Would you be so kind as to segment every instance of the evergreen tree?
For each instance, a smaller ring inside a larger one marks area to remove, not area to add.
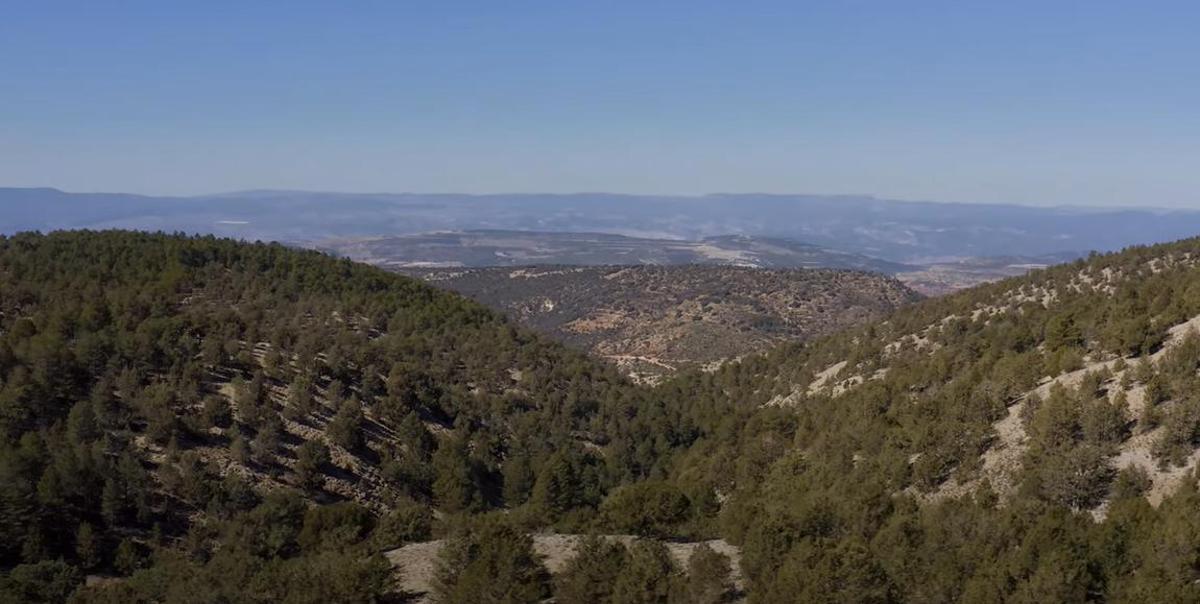
[[[587,604],[612,601],[614,587],[625,568],[628,560],[628,552],[622,544],[593,536],[583,538],[576,546],[574,555],[556,578],[554,593],[556,602],[563,604]]]
[[[142,563],[142,557],[135,542],[128,538],[121,540],[115,552],[113,562],[114,568],[123,575],[130,575],[140,567]]]
[[[82,568],[87,569],[94,568],[100,561],[100,545],[97,537],[91,524],[86,522],[81,522],[76,532],[75,543],[75,552],[80,564]]]
[[[205,427],[228,428],[232,420],[232,410],[228,401],[225,397],[217,395],[211,395],[204,398],[202,412],[202,420]]]
[[[433,456],[433,467],[436,477],[433,484],[434,499],[441,510],[450,514],[478,509],[483,504],[475,479],[475,473],[465,444],[458,438],[452,438],[441,445]]]
[[[315,403],[312,392],[312,382],[308,376],[302,374],[297,376],[288,389],[288,400],[284,410],[288,417],[295,420],[301,420],[314,412]]]
[[[428,508],[411,501],[402,501],[386,513],[380,520],[372,536],[373,545],[376,549],[383,550],[397,548],[406,544],[430,540],[432,535],[433,519],[432,511]]]
[[[732,593],[731,566],[728,556],[715,551],[707,544],[702,544],[694,550],[689,559],[687,573],[687,601],[697,604],[717,604],[724,601]]]
[[[363,417],[361,405],[357,399],[351,397],[342,403],[337,413],[327,428],[330,439],[336,444],[351,451],[361,448],[364,443],[363,432]]]
[[[297,450],[297,457],[295,468],[298,485],[307,492],[318,492],[324,484],[323,467],[330,462],[329,448],[319,441],[311,440],[303,443]]]
[[[689,517],[690,501],[676,486],[666,483],[653,481],[647,481],[622,487],[613,491],[600,507],[602,523],[613,530],[648,537],[664,538],[672,536]]]
[[[445,546],[437,564],[435,591],[438,601],[448,604],[514,604],[539,602],[550,595],[550,577],[539,556],[534,553],[532,537],[497,519],[490,518],[481,521],[477,526],[451,539]]]
[[[524,503],[529,497],[535,483],[535,479],[530,461],[527,453],[521,450],[511,452],[509,456],[505,461],[502,468],[503,482],[503,495],[505,503],[512,508]]]
[[[612,603],[617,604],[665,604],[671,601],[671,594],[680,592],[683,587],[680,575],[665,545],[658,541],[646,540],[639,540],[631,547],[628,561],[612,588]]]
[[[255,462],[262,465],[269,465],[274,463],[276,454],[282,445],[283,429],[277,417],[271,417],[262,423],[261,427],[251,443],[251,451]]]

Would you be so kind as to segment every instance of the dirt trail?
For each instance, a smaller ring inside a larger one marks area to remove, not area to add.
[[[427,603],[432,601],[430,595],[438,556],[444,543],[441,539],[427,542],[412,544],[385,553],[390,562],[401,569],[400,591],[418,596],[413,602]],[[553,574],[561,572],[574,554],[575,547],[584,536],[573,534],[535,534],[533,538],[535,552],[542,557],[547,569]],[[707,544],[714,550],[729,557],[732,568],[732,579],[739,590],[743,587],[740,566],[740,549],[722,540],[684,543],[667,542],[666,546],[679,567],[684,570],[692,554],[701,544]],[[605,535],[606,539],[617,540],[629,546],[636,538],[628,535]]]

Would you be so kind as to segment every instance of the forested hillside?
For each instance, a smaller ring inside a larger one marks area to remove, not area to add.
[[[366,554],[429,536],[433,508],[443,519],[498,509],[521,510],[528,525],[549,525],[579,509],[593,511],[609,488],[664,472],[670,451],[688,445],[696,433],[680,409],[628,384],[614,369],[523,331],[477,304],[401,276],[312,252],[216,239],[115,232],[75,232],[0,238],[0,440],[0,565],[13,569],[5,593],[29,600],[46,580],[72,586],[83,572],[124,575],[152,566],[119,586],[154,600],[202,593],[205,602],[247,591],[263,602],[279,599],[288,576],[344,573],[323,586],[368,592],[384,590],[383,560]],[[308,510],[306,502],[336,505]],[[325,597],[352,600],[348,591]]]
[[[787,346],[706,372],[687,372],[650,389],[629,384],[613,368],[533,335],[476,304],[404,277],[315,253],[215,239],[110,232],[0,238],[0,506],[0,596],[18,601],[145,602],[379,601],[395,589],[397,574],[380,553],[440,537],[432,594],[448,602],[713,602],[729,597],[730,559],[700,546],[684,565],[658,540],[722,539],[740,547],[741,584],[751,602],[1128,602],[1200,600],[1200,499],[1195,476],[1200,438],[1200,338],[1188,332],[1200,314],[1200,239],[1104,255],[905,307],[885,319],[811,343]],[[529,533],[546,531],[641,536],[644,540],[585,539],[551,577]],[[88,573],[100,584],[76,590]]]
[[[886,320],[844,333],[814,345],[785,347],[718,372],[677,381],[682,398],[729,397],[743,405],[763,405],[763,410],[738,430],[699,442],[678,469],[680,479],[713,485],[722,495],[721,531],[743,547],[742,563],[753,599],[761,601],[989,602],[1200,601],[1200,521],[1195,471],[1200,441],[1200,339],[1192,329],[1200,312],[1200,240],[1194,239],[1091,258],[903,308]]]

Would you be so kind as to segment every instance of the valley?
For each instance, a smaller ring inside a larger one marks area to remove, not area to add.
[[[546,265],[605,266],[616,265],[683,265],[696,264],[764,268],[838,268],[890,273],[912,270],[916,267],[789,240],[742,236],[717,236],[696,240],[649,238],[600,233],[512,231],[488,231],[441,232],[320,242],[316,248],[385,268],[435,268]]]
[[[1200,604],[1200,78],[1200,3],[690,2],[188,2],[67,2],[5,2],[0,31],[0,502],[0,604]]]
[[[897,264],[954,263],[967,258],[1028,257],[1023,263],[1056,263],[1037,258],[1067,254],[1073,257],[1193,236],[1200,228],[1200,211],[1149,207],[1118,208],[906,201],[861,195],[768,194],[721,194],[690,196],[628,195],[605,193],[550,194],[526,193],[485,195],[402,193],[347,193],[312,191],[260,190],[182,197],[151,196],[120,193],[77,193],[48,188],[0,188],[0,232],[112,228],[210,234],[245,240],[278,241],[300,246],[345,245],[386,250],[386,239],[398,238],[395,245],[445,245],[446,237],[429,237],[431,233],[489,232],[493,235],[516,232],[563,234],[564,241],[586,234],[616,235],[638,240],[701,242],[709,238],[745,237],[806,243],[811,254],[833,249],[839,255],[864,256]],[[516,264],[641,264],[635,254],[614,258],[607,251],[608,260],[582,262],[541,254],[516,260]],[[388,261],[428,260],[479,266],[472,258],[422,258],[406,252],[377,256]],[[887,269],[819,263],[814,266],[891,271]],[[792,261],[758,266],[781,268],[806,265]],[[736,242],[716,241],[715,248],[737,247]],[[510,262],[491,259],[483,265],[504,265]],[[530,249],[528,241],[514,251]]]
[[[489,230],[424,233],[394,236],[325,240],[310,247],[401,272],[418,272],[424,269],[470,269],[551,265],[603,267],[629,265],[663,266],[702,265],[773,269],[829,268],[868,271],[892,275],[924,295],[939,295],[1074,259],[1078,255],[1067,252],[1028,257],[1018,256],[946,258],[920,258],[902,263],[781,238],[732,235],[707,237],[700,240],[660,239],[599,233],[550,232]]]
[[[895,279],[859,271],[819,269],[787,270],[699,264],[695,265],[575,266],[539,266],[515,268],[394,269],[445,289],[453,290],[506,314],[519,323],[569,345],[588,351],[593,357],[609,360],[636,379],[655,381],[685,368],[714,367],[725,361],[765,350],[781,342],[810,340],[882,316],[921,297]]]
[[[499,590],[528,600],[593,601],[652,587],[713,603],[740,593],[750,601],[968,601],[993,593],[1000,601],[1083,600],[1091,592],[1109,601],[1189,601],[1198,583],[1182,552],[1191,551],[1200,453],[1200,334],[1199,239],[1103,254],[925,300],[895,280],[850,270],[781,271],[721,266],[423,269],[422,280],[454,282],[514,314],[513,320],[426,282],[320,253],[223,239],[105,231],[0,237],[0,476],[10,488],[0,495],[0,594],[75,593],[75,602],[186,601],[189,593],[272,602],[301,596],[363,602],[391,593],[465,601]],[[722,356],[738,332],[763,349],[712,366],[698,361],[638,385],[607,363],[535,332],[610,325],[602,309],[614,307],[650,334],[706,321],[728,331],[698,345]],[[761,319],[778,316],[781,341],[738,329]]]

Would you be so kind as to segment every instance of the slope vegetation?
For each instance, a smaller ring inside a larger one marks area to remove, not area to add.
[[[641,266],[612,267],[546,266],[542,267],[427,270],[410,272],[435,285],[458,292],[501,311],[521,323],[602,358],[609,359],[636,378],[667,375],[679,369],[715,363],[764,350],[780,342],[807,340],[882,316],[920,297],[895,279],[869,273],[829,270],[774,270],[698,265],[672,266]]]
[[[514,326],[476,303],[379,269],[274,245],[122,232],[75,232],[0,238],[0,482],[0,568],[13,568],[11,576],[0,576],[0,595],[42,593],[85,572],[126,574],[151,566],[118,588],[135,590],[115,598],[175,601],[203,583],[204,602],[234,597],[266,602],[286,599],[294,573],[322,584],[294,583],[318,600],[359,601],[388,587],[387,562],[369,553],[431,535],[432,508],[445,517],[521,508],[532,524],[551,522],[575,508],[594,509],[609,488],[663,471],[666,457],[695,437],[676,409],[633,386],[611,368]]]
[[[204,238],[87,232],[0,238],[0,481],[0,596],[17,601],[140,602],[373,602],[400,587],[392,565],[413,552],[440,552],[423,585],[447,602],[723,601],[736,557],[737,584],[752,602],[1127,602],[1200,600],[1200,499],[1196,474],[1200,429],[1200,311],[1200,238],[1099,256],[909,306],[864,326],[724,364],[713,372],[685,371],[652,388],[632,385],[612,368],[519,328],[475,303],[406,278],[315,253]],[[639,536],[639,540],[579,539],[569,560],[544,560],[546,533]],[[692,545],[686,568],[664,540],[696,544],[721,538],[720,548]],[[96,585],[79,589],[86,572]]]
[[[1200,239],[1090,258],[906,307],[884,320],[808,345],[791,346],[723,368],[714,375],[686,377],[673,384],[694,396],[725,396],[762,409],[735,434],[700,441],[680,467],[680,475],[704,481],[722,492],[725,537],[743,545],[742,565],[752,591],[767,601],[782,601],[815,582],[844,581],[846,599],[856,601],[1194,601],[1200,575],[1185,555],[1200,546],[1192,510],[1200,501],[1194,473],[1200,445],[1200,338],[1193,331],[1200,313]]]

